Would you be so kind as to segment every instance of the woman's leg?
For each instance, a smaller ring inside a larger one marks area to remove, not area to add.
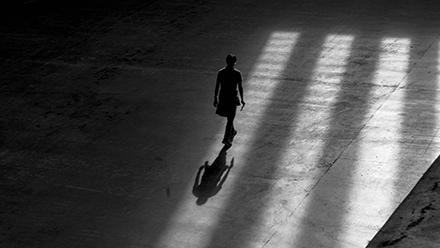
[[[234,127],[233,122],[235,118],[235,114],[228,117],[227,118],[227,122],[224,136],[223,143],[227,143],[229,144],[232,140],[233,136],[235,135],[235,131]]]
[[[227,121],[224,135],[223,142],[223,143],[227,144],[225,143],[229,142],[230,135],[232,126],[233,126],[233,118],[229,117],[227,117]]]

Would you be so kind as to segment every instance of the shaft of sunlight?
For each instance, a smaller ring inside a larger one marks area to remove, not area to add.
[[[262,103],[266,104],[266,100],[270,99],[276,86],[279,82],[279,78],[285,67],[289,59],[295,44],[299,36],[299,33],[277,32],[272,34],[270,39],[259,58],[258,63],[253,69],[250,74],[250,78],[246,84],[246,95],[249,103],[249,107],[262,105]]]
[[[435,82],[436,87],[435,88],[436,94],[436,98],[437,102],[440,102],[440,40],[437,44],[437,56],[436,60],[437,68],[436,78],[433,80],[437,80]],[[436,105],[436,112],[434,112],[438,115],[436,117],[437,123],[437,125],[440,125],[440,106],[438,105]],[[433,142],[440,143],[440,138],[438,134],[440,133],[440,128],[439,128],[436,133]],[[438,152],[437,149],[435,149],[433,159],[435,159]]]
[[[369,241],[382,226],[397,206],[393,200],[395,192],[395,181],[398,174],[401,130],[403,119],[403,106],[405,98],[405,90],[400,89],[399,85],[404,84],[408,73],[411,40],[406,38],[384,38],[381,43],[381,51],[373,84],[377,87],[389,87],[397,89],[386,95],[386,101],[377,109],[370,109],[365,119],[370,119],[358,136],[351,148],[356,150],[357,157],[346,156],[347,160],[352,161],[354,168],[350,181],[352,185],[349,195],[344,231],[339,238],[342,247],[365,247]]]
[[[328,133],[331,127],[329,126],[338,96],[344,76],[354,37],[350,35],[333,34],[327,36],[319,54],[317,63],[302,99],[303,104],[299,108],[297,121],[293,125],[280,160],[278,173],[283,175],[273,186],[273,190],[282,189],[284,194],[274,194],[270,205],[275,206],[281,202],[285,203],[282,208],[276,207],[268,208],[265,214],[262,229],[272,229],[273,234],[269,242],[272,247],[298,247],[295,243],[303,228],[300,224],[307,214],[308,203],[306,199],[322,173],[318,168]],[[318,247],[310,243],[308,247]]]
[[[241,144],[252,144],[254,138],[257,134],[257,129],[261,124],[264,112],[269,105],[273,94],[281,79],[280,78],[288,62],[300,35],[298,32],[274,32],[271,36],[259,57],[257,64],[253,68],[245,85],[246,105],[246,111],[242,112],[240,116],[237,120],[238,126],[245,126],[252,127],[245,130],[241,131],[237,141],[241,141],[236,147],[237,153],[242,154],[248,153],[247,147]]]

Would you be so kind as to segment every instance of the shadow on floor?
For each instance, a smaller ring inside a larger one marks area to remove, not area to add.
[[[226,180],[231,169],[232,169],[234,162],[234,158],[231,159],[230,166],[226,165],[226,159],[227,151],[231,146],[224,146],[220,152],[218,156],[210,166],[207,160],[204,165],[199,168],[192,191],[195,196],[199,198],[196,200],[197,205],[202,205],[206,203],[210,197],[215,196],[221,189],[223,184]],[[200,175],[204,169],[204,173],[200,181]]]

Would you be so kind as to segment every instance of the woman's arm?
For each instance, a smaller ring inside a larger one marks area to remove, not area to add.
[[[214,104],[213,102],[214,107],[217,107],[218,103],[218,94],[220,87],[220,83],[219,74],[217,74],[216,84],[215,88],[214,97]]]
[[[238,83],[238,88],[241,100],[242,107],[241,110],[243,109],[245,105],[244,98],[243,88],[242,84],[241,75],[240,76],[240,81]]]

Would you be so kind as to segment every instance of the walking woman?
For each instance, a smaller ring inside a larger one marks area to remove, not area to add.
[[[241,72],[234,67],[237,60],[236,56],[230,53],[226,58],[226,62],[227,66],[218,71],[215,90],[214,97],[214,107],[216,107],[216,114],[223,117],[227,117],[227,122],[224,137],[222,143],[230,147],[234,138],[238,131],[234,127],[233,122],[236,115],[236,110],[238,106],[242,105],[242,110],[245,104],[243,96],[242,77]]]

